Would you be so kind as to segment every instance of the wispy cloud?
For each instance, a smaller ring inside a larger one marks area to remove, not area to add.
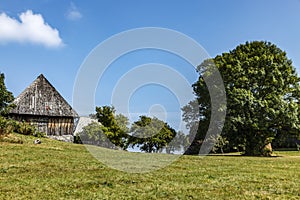
[[[34,14],[31,10],[27,10],[27,11],[20,14],[19,17],[20,21],[16,19],[9,16],[4,12],[0,14],[0,44],[12,42],[28,43],[39,44],[43,45],[47,47],[58,47],[63,45],[62,39],[60,38],[58,29],[53,28],[45,22],[43,16],[40,14]]]
[[[67,18],[70,20],[74,20],[72,21],[78,20],[82,18],[82,14],[81,14],[76,6],[73,2],[71,2],[70,7],[67,13]]]

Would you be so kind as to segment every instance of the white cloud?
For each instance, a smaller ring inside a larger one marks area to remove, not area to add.
[[[48,47],[58,47],[63,45],[62,39],[60,38],[58,30],[48,25],[40,14],[33,14],[32,10],[28,10],[20,14],[19,17],[20,21],[7,15],[4,13],[0,13],[0,43],[16,42],[25,43],[27,42],[37,44],[41,44]]]
[[[82,18],[82,14],[79,12],[77,8],[73,2],[72,1],[69,9],[67,13],[67,17],[69,20],[73,20],[74,21],[79,19]]]

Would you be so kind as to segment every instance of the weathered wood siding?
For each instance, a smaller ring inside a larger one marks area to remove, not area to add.
[[[15,108],[11,110],[9,115],[19,121],[25,121],[35,125],[38,131],[46,133],[49,136],[54,136],[73,135],[76,120],[79,116],[76,112],[59,93],[42,74],[30,85],[14,100]]]
[[[29,123],[35,126],[37,129],[39,131],[47,134],[47,136],[55,136],[68,135],[72,135],[74,131],[75,127],[74,124],[74,120],[72,117],[66,118],[68,117],[61,118],[63,117],[53,117],[45,116],[25,115],[11,115],[11,117],[19,121],[24,121]]]
[[[46,116],[68,116],[78,117],[78,115],[67,102],[51,84],[42,74],[37,79],[18,96],[14,101],[14,103],[16,106],[10,113],[21,114],[35,115]]]
[[[65,135],[69,135],[73,134],[74,128],[74,122],[72,118],[49,118],[47,129],[47,134],[50,135],[58,135],[56,134]]]

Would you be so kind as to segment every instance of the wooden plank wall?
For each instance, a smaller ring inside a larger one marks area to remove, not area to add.
[[[19,121],[24,121],[29,123],[33,125],[41,132],[46,133],[47,136],[51,136],[51,135],[55,136],[66,135],[73,135],[74,127],[74,119],[71,117],[51,117],[43,116],[23,115],[15,115],[17,116],[13,116],[13,118]]]
[[[72,118],[49,118],[47,129],[47,135],[72,135],[73,133],[74,127],[74,123]]]

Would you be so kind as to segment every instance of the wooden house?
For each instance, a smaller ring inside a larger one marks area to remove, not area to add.
[[[34,82],[25,89],[13,102],[17,106],[12,110],[11,110],[9,115],[13,118],[19,121],[25,121],[35,125],[38,131],[46,133],[47,136],[54,136],[52,137],[61,136],[72,136],[75,129],[75,125],[77,120],[79,116],[76,112],[59,93],[41,73]]]

